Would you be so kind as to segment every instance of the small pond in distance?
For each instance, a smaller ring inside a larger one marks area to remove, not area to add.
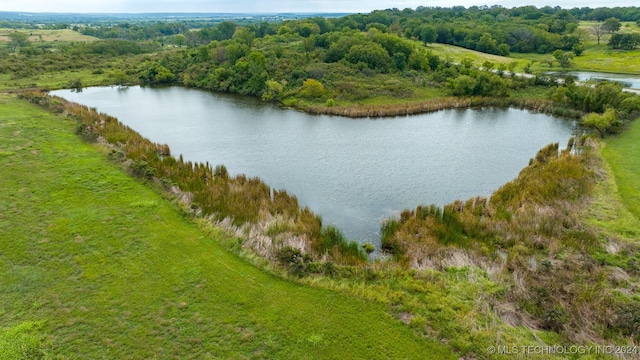
[[[379,245],[379,226],[384,218],[398,215],[401,210],[424,204],[443,205],[458,199],[489,195],[502,185],[516,177],[538,150],[550,143],[559,142],[563,149],[576,129],[576,122],[522,110],[497,108],[448,110],[429,114],[377,119],[355,119],[332,116],[316,116],[289,109],[285,110],[251,97],[234,96],[178,87],[151,88],[147,87],[96,87],[79,93],[68,90],[53,91],[52,94],[92,107],[117,118],[152,141],[169,145],[174,156],[182,154],[186,160],[213,164],[224,164],[232,175],[243,173],[259,177],[273,188],[284,189],[298,197],[301,205],[308,206],[323,218],[323,224],[335,224],[351,239]]]
[[[628,88],[635,90],[640,90],[640,75],[619,74],[613,73],[590,72],[582,71],[570,71],[565,73],[556,73],[562,75],[570,75],[575,76],[577,80],[582,82],[591,80],[598,81],[612,81],[617,82],[623,85],[623,87]]]

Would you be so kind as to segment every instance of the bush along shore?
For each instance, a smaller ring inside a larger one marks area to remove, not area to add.
[[[513,107],[535,111],[548,114],[570,118],[579,118],[583,116],[584,112],[563,106],[546,99],[505,98],[483,97],[443,97],[420,102],[401,104],[371,105],[336,106],[310,106],[303,109],[306,111],[315,114],[321,114],[334,115],[358,118],[359,117],[381,117],[409,115],[434,112],[446,109],[451,109],[481,107]]]

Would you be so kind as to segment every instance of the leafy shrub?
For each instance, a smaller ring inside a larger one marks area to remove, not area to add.
[[[290,274],[301,277],[306,275],[309,271],[310,266],[311,262],[311,257],[307,255],[303,255],[299,249],[287,246],[277,251],[276,256],[277,261],[283,266],[287,268]]]
[[[281,265],[289,266],[304,261],[304,257],[300,250],[289,246],[286,246],[279,250],[278,250],[275,256],[278,261]]]
[[[300,91],[300,95],[304,97],[311,98],[320,98],[324,96],[325,92],[323,84],[317,80],[309,78],[309,79],[305,80]]]
[[[133,174],[139,177],[147,179],[152,179],[155,175],[155,170],[147,161],[136,159],[130,164],[130,168]]]
[[[632,336],[637,339],[640,339],[640,304],[637,300],[626,304],[620,305],[616,311],[617,317],[613,323],[613,327],[619,330],[624,336]]]
[[[94,131],[93,127],[80,123],[76,128],[76,134],[80,136],[86,141],[90,143],[96,142],[99,136],[99,134],[95,131]]]
[[[370,254],[374,252],[375,251],[375,247],[373,244],[369,243],[366,243],[362,244],[362,247],[367,254]]]

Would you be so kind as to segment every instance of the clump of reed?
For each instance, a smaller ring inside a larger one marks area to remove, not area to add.
[[[550,100],[542,99],[515,98],[493,97],[443,97],[420,102],[416,102],[397,104],[363,105],[335,106],[308,106],[305,110],[314,114],[322,114],[343,116],[355,118],[364,117],[384,117],[399,116],[433,112],[448,109],[468,108],[489,106],[496,107],[515,107],[553,115],[577,119],[583,116],[584,112],[572,108],[563,104],[557,104]]]

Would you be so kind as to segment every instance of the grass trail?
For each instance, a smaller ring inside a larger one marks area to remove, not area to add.
[[[636,218],[640,220],[640,121],[636,120],[629,126],[631,127],[619,136],[609,138],[606,142],[606,146],[603,150],[603,155],[611,167],[615,176],[618,190],[623,203]]]
[[[0,95],[0,283],[0,347],[8,345],[7,334],[19,328],[35,332],[36,343],[29,346],[70,359],[129,359],[156,358],[170,359],[236,358],[303,359],[332,358],[453,358],[449,348],[414,335],[410,329],[392,318],[383,305],[288,282],[259,270],[225,251],[154,191],[128,176],[111,163],[95,148],[82,142],[74,133],[75,122],[60,116],[53,115],[8,95]]]

